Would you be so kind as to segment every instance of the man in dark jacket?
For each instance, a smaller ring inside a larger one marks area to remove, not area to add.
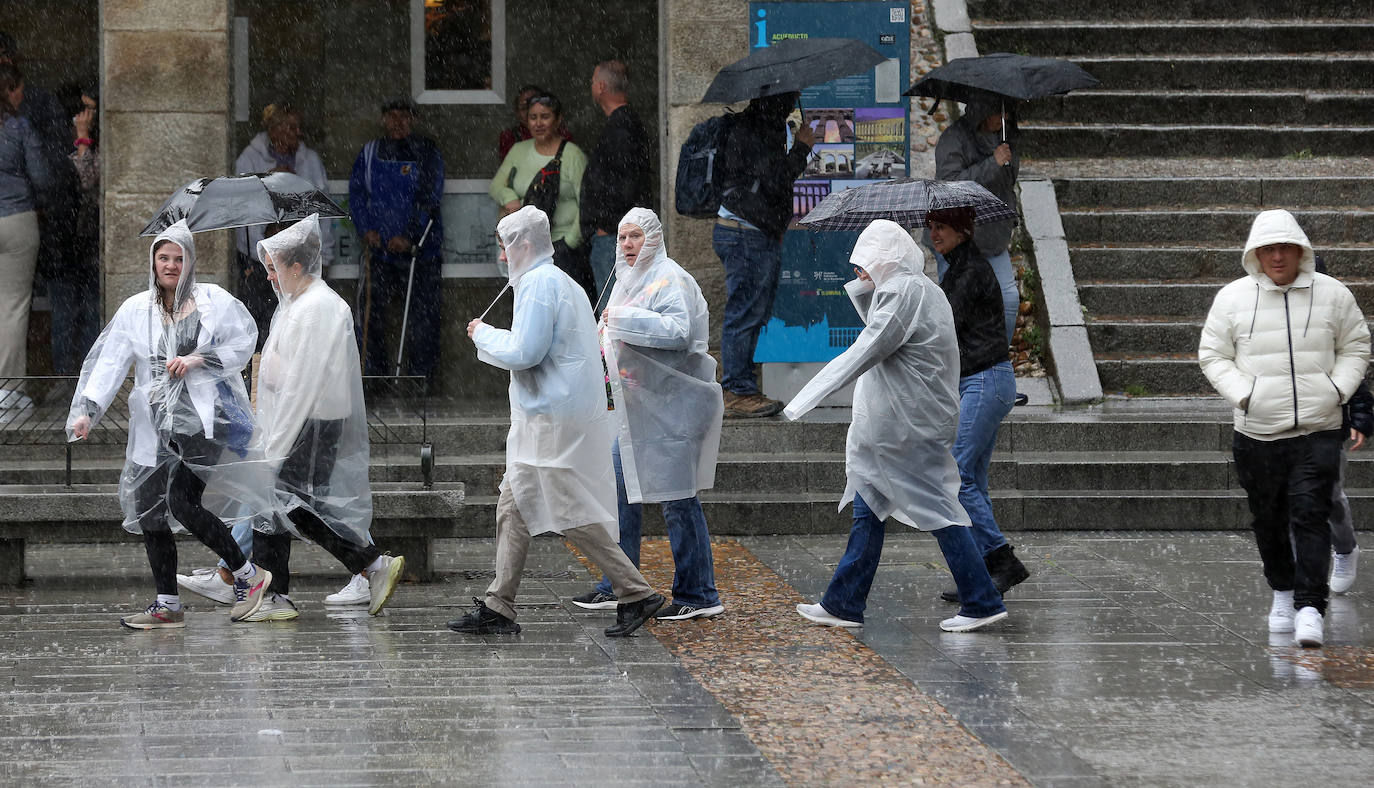
[[[628,104],[628,72],[624,62],[609,60],[596,65],[591,82],[592,98],[607,117],[607,122],[590,156],[581,184],[579,208],[582,236],[590,239],[590,263],[599,294],[606,287],[614,269],[616,238],[620,219],[633,207],[652,208],[651,175],[653,168],[648,135],[640,119]]]
[[[792,216],[792,185],[805,168],[813,141],[811,129],[804,124],[792,133],[785,121],[800,96],[796,92],[752,100],[743,112],[731,118],[718,158],[722,182],[721,205],[713,235],[713,245],[725,268],[727,295],[722,326],[722,383],[726,417],[763,417],[781,412],[784,403],[764,396],[758,386],[753,358],[760,331],[770,317],[781,266],[782,239]]]
[[[430,376],[436,368],[439,349],[442,233],[440,206],[444,184],[444,162],[433,140],[411,133],[417,110],[413,102],[404,98],[387,102],[381,107],[384,137],[366,143],[355,162],[349,185],[349,209],[357,232],[365,247],[360,337],[365,337],[364,354],[366,375],[390,374],[393,368],[386,338],[387,315],[392,301],[404,302],[411,261],[416,245],[421,243],[411,286],[408,334],[397,339],[406,345],[409,374]]]

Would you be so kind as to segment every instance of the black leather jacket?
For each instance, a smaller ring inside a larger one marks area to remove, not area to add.
[[[972,375],[1008,359],[1008,346],[1000,285],[990,264],[973,247],[972,242],[966,241],[944,256],[949,266],[940,285],[952,307],[960,358],[960,378]]]

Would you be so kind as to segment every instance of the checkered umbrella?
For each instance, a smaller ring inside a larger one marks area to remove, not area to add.
[[[862,230],[876,219],[888,219],[908,228],[926,226],[929,211],[947,208],[970,207],[975,210],[975,224],[1017,219],[1016,211],[975,181],[938,181],[926,179],[897,179],[873,183],[830,193],[799,222],[806,227],[819,230]]]

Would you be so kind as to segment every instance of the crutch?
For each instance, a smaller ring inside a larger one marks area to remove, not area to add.
[[[398,346],[398,353],[395,368],[394,377],[399,377],[404,350],[414,273],[416,262],[422,246],[428,235],[434,221],[431,216],[426,225],[419,242],[415,245],[410,264],[403,313],[403,318]]]

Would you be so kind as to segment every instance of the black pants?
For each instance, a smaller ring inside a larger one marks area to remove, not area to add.
[[[316,511],[299,506],[287,513],[287,517],[303,537],[317,544],[336,558],[353,574],[358,574],[381,553],[371,544],[357,544],[338,535],[315,512],[327,509],[327,504],[315,497],[314,490],[327,484],[336,460],[337,450],[344,422],[340,420],[308,420],[278,474],[277,489],[297,496]],[[274,575],[270,590],[282,594],[289,593],[289,563],[291,547],[291,535],[286,533],[270,534],[253,531],[253,550],[255,561]]]
[[[1233,451],[1238,477],[1246,490],[1257,544],[1269,586],[1278,591],[1293,590],[1295,608],[1312,607],[1324,613],[1327,601],[1331,543],[1328,521],[1333,486],[1339,474],[1340,451],[1344,435],[1339,429],[1275,441],[1259,441],[1235,432],[1233,439]]]
[[[247,561],[223,521],[203,507],[202,499],[205,483],[188,465],[205,467],[216,463],[220,449],[201,435],[175,435],[169,443],[170,453],[159,456],[159,463],[152,473],[134,492],[147,554],[158,594],[174,595],[178,593],[175,577],[177,568],[177,547],[166,518],[169,514],[235,570]]]

